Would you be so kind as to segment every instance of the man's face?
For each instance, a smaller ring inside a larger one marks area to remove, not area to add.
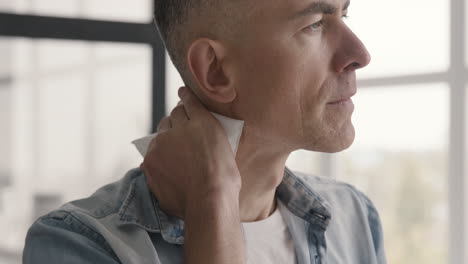
[[[244,26],[236,43],[229,47],[235,71],[233,82],[238,91],[238,96],[234,105],[235,112],[250,125],[250,132],[272,141],[285,144],[292,149],[305,149],[324,152],[336,152],[348,148],[354,140],[354,128],[350,120],[354,107],[351,100],[340,103],[331,103],[351,97],[356,91],[356,83],[355,70],[369,64],[370,57],[364,46],[343,21],[349,3],[345,0],[255,0],[245,7],[247,16]]]

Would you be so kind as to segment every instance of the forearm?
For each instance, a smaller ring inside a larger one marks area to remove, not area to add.
[[[241,264],[245,263],[245,246],[240,221],[238,196],[224,193],[210,198],[206,197],[204,201],[197,200],[197,206],[193,206],[187,210],[185,221],[185,243],[184,247],[185,259],[185,263],[192,264]]]

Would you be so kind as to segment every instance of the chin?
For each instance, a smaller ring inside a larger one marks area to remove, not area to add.
[[[334,141],[335,142],[331,142],[331,151],[328,152],[330,153],[335,153],[343,151],[347,149],[351,146],[354,141],[355,137],[355,132],[354,127],[351,123],[350,126],[347,126],[346,130],[337,137]]]
[[[304,149],[307,150],[318,152],[331,153],[335,153],[343,151],[347,149],[351,146],[354,141],[355,137],[355,132],[354,127],[351,123],[349,127],[348,125],[344,130],[337,134],[335,134],[331,137],[322,137],[322,140],[319,140],[307,145]]]

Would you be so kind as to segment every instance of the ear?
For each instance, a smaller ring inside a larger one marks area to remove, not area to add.
[[[228,103],[233,101],[237,97],[236,90],[232,85],[232,81],[229,76],[228,69],[225,59],[226,53],[223,45],[213,40],[205,38],[200,38],[191,44],[187,53],[187,60],[189,68],[197,85],[204,95],[210,99],[220,103]]]

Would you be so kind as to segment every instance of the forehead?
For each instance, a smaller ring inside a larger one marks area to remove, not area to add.
[[[246,2],[245,10],[252,16],[257,17],[263,17],[269,15],[273,17],[279,18],[286,17],[284,18],[290,17],[302,11],[306,11],[307,9],[315,4],[321,3],[328,6],[332,6],[337,9],[341,10],[350,0],[250,0]]]

